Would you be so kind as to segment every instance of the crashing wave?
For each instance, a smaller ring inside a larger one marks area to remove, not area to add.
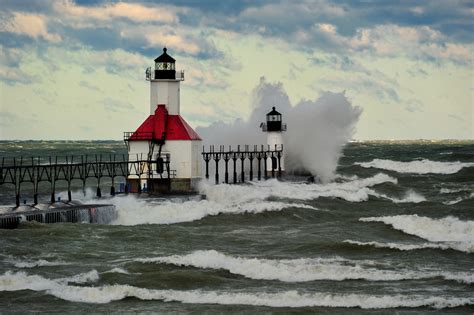
[[[435,219],[427,217],[421,217],[417,215],[401,215],[397,216],[370,217],[358,219],[363,222],[381,222],[406,233],[417,236],[432,242],[438,242],[453,249],[469,253],[474,252],[474,221],[463,221],[451,216],[439,219]]]

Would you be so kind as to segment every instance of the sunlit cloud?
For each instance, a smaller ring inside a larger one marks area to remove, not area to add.
[[[42,15],[25,13],[14,12],[12,16],[7,17],[3,16],[0,25],[0,31],[13,33],[30,37],[36,39],[41,38],[48,41],[53,42],[57,42],[61,40],[61,38],[58,34],[50,33],[47,28],[46,17]]]
[[[158,7],[149,7],[141,4],[121,2],[117,3],[110,3],[94,7],[92,6],[81,6],[70,0],[64,0],[62,1],[55,2],[54,7],[55,11],[69,18],[85,19],[108,20],[119,18],[125,18],[135,22],[153,22],[176,23],[180,20],[177,15],[177,10],[169,7],[162,6]]]

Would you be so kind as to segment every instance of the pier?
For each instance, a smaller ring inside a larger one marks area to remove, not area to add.
[[[15,189],[15,203],[18,208],[20,204],[22,184],[29,183],[33,185],[33,203],[38,205],[39,183],[44,182],[49,183],[49,191],[51,203],[56,202],[56,183],[64,180],[67,184],[68,201],[72,200],[71,184],[75,179],[82,182],[83,192],[85,188],[87,179],[92,178],[97,180],[96,192],[97,198],[102,196],[101,179],[106,178],[111,178],[110,195],[114,196],[117,192],[115,186],[118,178],[122,178],[124,184],[129,177],[152,179],[161,179],[169,182],[176,172],[170,169],[169,156],[164,155],[155,161],[150,160],[147,156],[138,154],[134,157],[127,155],[110,155],[106,156],[100,155],[88,156],[90,155],[54,157],[36,157],[2,158],[0,168],[0,185],[13,185]],[[128,185],[122,184],[123,193],[129,193]],[[159,173],[152,170],[159,168]],[[140,186],[137,192],[142,191]]]
[[[232,172],[233,178],[232,183],[238,183],[238,164],[240,164],[240,174],[241,182],[245,182],[245,161],[247,161],[250,182],[254,179],[254,160],[257,165],[257,179],[262,181],[262,174],[264,179],[273,178],[276,176],[281,177],[282,173],[282,165],[281,160],[283,156],[283,145],[277,145],[273,146],[267,145],[251,145],[237,146],[235,150],[230,145],[226,151],[226,146],[221,145],[217,148],[212,144],[207,150],[203,147],[202,155],[205,163],[205,177],[209,180],[209,165],[213,160],[215,164],[215,174],[214,176],[216,185],[220,183],[219,164],[221,160],[224,162],[224,183],[229,183],[229,161],[232,166]],[[270,165],[271,171],[268,171]]]

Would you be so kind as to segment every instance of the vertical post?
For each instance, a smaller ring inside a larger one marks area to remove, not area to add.
[[[16,206],[17,207],[21,206],[20,205],[20,190],[19,179],[17,176],[18,171],[17,169],[16,162],[16,158],[13,159],[14,169],[15,192]]]
[[[277,154],[278,162],[278,177],[281,177],[282,173],[281,166],[281,154],[279,150]]]
[[[257,156],[258,170],[258,179],[260,182],[261,178],[261,156],[260,151],[258,154],[257,152]]]
[[[240,155],[241,163],[241,181],[242,183],[245,182],[245,174],[244,167],[245,153],[241,153]]]
[[[268,160],[267,162],[268,157],[266,152],[263,153],[264,165],[264,179],[266,180],[268,179],[267,168],[267,164]]]
[[[249,173],[249,178],[251,182],[253,179],[253,161],[254,157],[252,152],[249,153],[250,168]]]
[[[233,158],[232,156],[233,162],[233,182],[234,184],[237,183],[237,173],[236,166],[237,156],[235,152],[233,152]]]
[[[51,169],[50,168],[51,182],[51,203],[55,203],[55,188],[56,170],[56,164],[52,165],[51,156],[49,156],[50,165]],[[57,158],[56,156],[56,160],[57,162]]]
[[[67,172],[68,172],[67,176],[68,186],[68,201],[70,202],[72,201],[71,184],[71,179],[72,175],[71,173],[72,169],[73,156],[71,156],[71,164],[69,163],[68,158],[66,155]]]
[[[206,179],[209,179],[209,162],[210,160],[209,155],[207,152],[205,155],[206,171],[206,176],[205,174]]]
[[[215,171],[215,183],[216,185],[219,184],[219,169],[218,165],[220,157],[218,152],[214,155],[215,165],[216,163],[215,168],[216,168]]]
[[[228,164],[229,158],[228,153],[225,153],[224,159],[225,163],[225,183],[228,184]]]
[[[95,163],[96,168],[95,171],[95,175],[97,179],[97,190],[96,195],[99,199],[102,196],[100,187],[101,171],[102,155],[100,155],[100,159],[99,160],[96,154],[95,159],[96,160]]]
[[[35,206],[38,202],[38,177],[37,179],[38,174],[37,169],[35,166],[34,162],[34,158],[32,156],[32,166],[33,184],[33,203]],[[38,163],[39,165],[39,160]]]
[[[274,152],[272,152],[271,155],[271,161],[272,161],[271,163],[272,167],[271,165],[272,173],[272,178],[275,178],[275,172],[274,161],[275,157],[274,156]]]
[[[83,195],[86,196],[86,191],[85,186],[86,188],[86,183],[87,173],[86,175],[87,169],[87,156],[86,154],[85,163],[84,162],[84,156],[81,155],[82,168],[82,172],[83,190]]]
[[[110,174],[112,182],[111,185],[110,194],[111,196],[115,196],[115,179],[116,171],[115,173],[116,160],[116,156],[114,153],[113,163],[111,156],[109,156],[109,160],[111,163],[111,167],[112,173]]]
[[[170,166],[170,158],[169,154],[167,154],[166,159],[167,163],[166,161],[166,168],[168,176],[168,191],[171,191],[171,183]]]

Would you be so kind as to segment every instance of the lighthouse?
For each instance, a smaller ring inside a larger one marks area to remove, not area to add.
[[[201,149],[202,141],[199,135],[194,131],[180,114],[180,84],[184,79],[184,71],[177,72],[175,66],[175,59],[167,54],[167,48],[163,48],[163,53],[155,59],[154,70],[150,67],[146,71],[146,80],[150,82],[150,114],[134,132],[125,132],[124,137],[128,149],[129,161],[143,161],[141,175],[128,175],[127,182],[131,191],[138,191],[161,192],[165,191],[178,192],[190,192],[196,190],[196,186],[201,178]],[[130,170],[130,174],[137,173]]]
[[[270,150],[282,149],[283,145],[282,133],[287,130],[287,126],[282,121],[282,114],[277,111],[275,107],[272,107],[272,110],[266,114],[266,123],[261,123],[262,131],[267,133],[267,144]],[[274,174],[275,170],[281,169],[281,172],[284,172],[284,155],[279,160],[273,155],[267,158],[266,169],[267,174]]]

